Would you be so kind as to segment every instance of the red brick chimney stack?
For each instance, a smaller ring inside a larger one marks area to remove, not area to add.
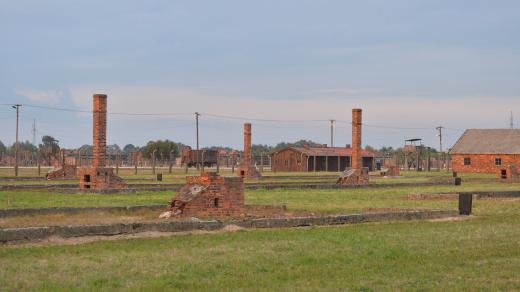
[[[94,94],[93,99],[93,159],[92,166],[96,168],[99,167],[105,167],[106,143],[106,136],[107,114],[107,95],[103,94]]]
[[[252,127],[250,123],[245,123],[244,126],[244,148],[243,169],[247,171],[248,171],[251,165],[252,157],[252,142],[251,138],[252,134]]]
[[[362,109],[353,109],[352,112],[352,169],[360,169],[363,167],[361,150],[362,148]]]

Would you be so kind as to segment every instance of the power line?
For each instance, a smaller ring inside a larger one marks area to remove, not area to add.
[[[170,116],[189,115],[193,115],[190,113],[141,113],[119,112],[107,112],[107,114],[114,115],[136,116]],[[31,108],[35,108],[51,110],[60,111],[70,112],[83,113],[92,113],[92,111],[90,110],[73,109],[67,108],[54,107],[46,106],[33,105],[27,104],[23,104],[23,106]]]
[[[253,117],[226,115],[211,113],[202,113],[198,112],[199,116],[206,116],[214,118],[233,120],[265,122],[292,123],[318,123],[331,122],[332,119],[307,119],[309,120],[302,119],[269,119]],[[150,113],[128,112],[108,112],[109,115],[132,116],[190,116],[194,113],[182,113],[178,112],[174,113]],[[92,110],[87,110],[67,108],[35,105],[31,104],[22,104],[24,107],[41,109],[58,111],[82,113],[92,113]],[[368,127],[385,129],[408,130],[434,130],[436,127],[406,127],[369,124],[363,123],[363,126]],[[353,122],[341,120],[332,120],[335,122],[347,124],[351,125]],[[446,128],[444,129],[450,130],[463,131],[462,129]],[[13,106],[13,104],[0,104],[0,105]]]
[[[256,118],[246,117],[236,116],[224,115],[208,113],[201,113],[201,115],[203,115],[216,118],[228,119],[237,120],[249,121],[268,122],[292,122],[296,123],[307,122],[328,122],[331,120],[302,120],[280,119],[266,119]]]

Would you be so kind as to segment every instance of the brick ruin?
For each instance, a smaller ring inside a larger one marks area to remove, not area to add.
[[[502,182],[515,183],[520,182],[520,177],[518,173],[517,169],[515,165],[508,165],[508,166],[501,168],[498,173],[498,178],[500,182]]]
[[[67,150],[61,149],[60,152],[60,157],[59,162],[55,165],[53,170],[46,174],[46,179],[49,180],[72,179],[73,179],[77,178],[77,174],[78,172],[76,164],[68,164],[66,160]]]
[[[381,169],[380,175],[384,177],[396,177],[400,175],[400,168],[394,165],[390,165]]]
[[[337,182],[338,184],[347,185],[365,185],[369,183],[369,168],[363,167],[362,154],[362,109],[353,109],[352,112],[352,167],[345,170],[341,175]]]
[[[252,165],[252,127],[250,123],[244,123],[244,154],[241,163],[237,169],[237,175],[243,178],[248,179],[252,179],[261,177],[261,173],[257,169],[255,165]]]
[[[92,167],[79,168],[80,189],[102,190],[105,189],[118,189],[126,187],[126,185],[121,178],[114,173],[113,168],[106,166],[106,148],[107,114],[107,95],[101,94],[95,94],[93,97],[93,154]]]
[[[395,158],[391,160],[385,165],[381,168],[380,175],[384,177],[398,177],[400,174],[400,168],[398,167],[397,158],[398,157],[393,157]]]
[[[186,176],[187,184],[181,188],[171,200],[168,205],[168,212],[161,215],[161,218],[194,216],[209,217],[240,216],[245,213],[244,186],[242,177],[223,177],[214,172],[206,172],[199,176]]]

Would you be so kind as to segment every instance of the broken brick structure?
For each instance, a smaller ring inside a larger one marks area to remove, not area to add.
[[[59,162],[57,162],[53,170],[46,174],[46,179],[49,180],[72,179],[77,179],[77,167],[75,163],[67,163],[66,156],[70,151],[64,149],[60,149],[60,157]]]
[[[106,148],[107,116],[107,95],[101,94],[95,94],[93,97],[93,154],[92,167],[87,167],[79,169],[80,189],[102,190],[105,189],[117,189],[126,187],[126,185],[120,177],[115,174],[112,168],[106,166]]]
[[[336,183],[346,185],[365,185],[369,183],[369,168],[363,167],[362,148],[362,109],[353,109],[352,112],[352,168],[344,171]]]
[[[244,123],[244,152],[242,162],[237,169],[237,175],[243,178],[249,179],[262,177],[260,173],[257,169],[255,165],[252,165],[252,127],[250,123]]]
[[[514,166],[518,169],[520,166],[520,129],[468,129],[459,139],[450,151],[452,167],[454,172],[463,173],[499,173],[503,169],[509,165]]]
[[[214,172],[206,172],[199,176],[186,176],[187,184],[181,188],[168,204],[168,208],[171,216],[181,217],[192,216],[211,217],[240,216],[244,214],[245,210],[244,187],[243,178],[239,177],[223,177]]]
[[[53,170],[46,174],[46,179],[49,180],[71,179],[73,179],[77,178],[77,166],[75,165],[63,165],[63,166],[57,169]]]
[[[400,175],[400,168],[394,165],[389,165],[389,166],[382,168],[380,174],[384,177],[396,177]]]

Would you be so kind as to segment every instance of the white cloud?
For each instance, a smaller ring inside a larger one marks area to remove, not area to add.
[[[451,146],[463,132],[453,129],[479,128],[503,128],[508,126],[510,109],[514,111],[520,108],[520,98],[506,97],[447,97],[437,98],[429,97],[395,96],[368,97],[364,96],[349,97],[347,93],[342,97],[338,95],[330,96],[326,90],[315,98],[297,99],[269,99],[253,97],[235,98],[208,93],[205,89],[181,89],[169,87],[149,86],[94,86],[72,88],[70,92],[74,102],[78,107],[88,110],[92,109],[92,94],[103,93],[108,95],[109,112],[146,113],[186,113],[186,116],[175,117],[175,122],[170,115],[157,123],[152,120],[158,117],[128,116],[110,116],[110,127],[114,127],[114,141],[127,141],[130,136],[132,142],[139,138],[154,139],[161,135],[173,134],[172,139],[190,143],[193,139],[193,113],[197,111],[203,113],[202,119],[204,142],[206,146],[217,145],[240,146],[240,129],[242,120],[223,120],[204,115],[205,113],[261,119],[302,120],[325,120],[334,119],[348,122],[337,124],[336,139],[337,145],[350,143],[350,131],[351,109],[359,107],[363,109],[364,131],[364,143],[377,146],[389,145],[398,146],[407,138],[424,138],[427,145],[438,145],[435,128],[441,125],[452,129],[445,132],[445,145]],[[291,141],[301,138],[307,138],[328,143],[328,122],[288,123],[251,121],[254,126],[256,143],[274,144],[283,141]],[[427,128],[422,130],[406,129],[393,129],[373,126],[416,128]]]
[[[59,103],[61,99],[65,96],[64,90],[39,90],[27,88],[22,88],[20,89],[16,89],[15,93],[22,96],[27,97],[29,100],[34,101],[45,103],[55,104]]]
[[[185,113],[189,114],[197,112],[265,119],[322,120],[334,119],[350,121],[351,117],[351,109],[357,107],[363,108],[366,123],[394,126],[409,127],[433,127],[437,125],[444,125],[454,127],[472,126],[476,127],[495,126],[508,119],[503,117],[512,109],[520,108],[520,98],[504,97],[472,97],[442,98],[385,96],[381,97],[352,97],[347,94],[343,97],[318,97],[311,99],[266,99],[251,97],[234,98],[230,97],[215,95],[201,91],[154,86],[94,86],[71,88],[71,95],[77,105],[84,109],[90,109],[92,105],[92,94],[97,93],[106,93],[109,97],[109,111],[114,112],[147,113]]]

